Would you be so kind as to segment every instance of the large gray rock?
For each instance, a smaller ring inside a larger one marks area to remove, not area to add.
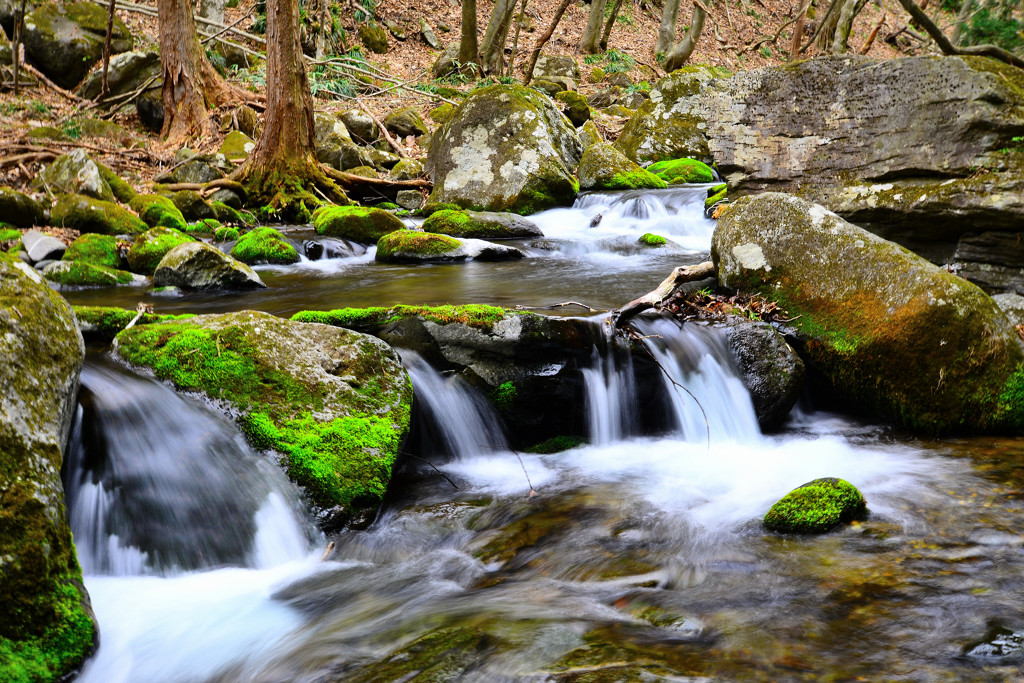
[[[49,3],[39,6],[24,19],[24,42],[27,58],[43,73],[58,85],[66,89],[74,88],[102,56],[107,24],[107,11],[97,3],[83,1],[68,3]],[[132,49],[133,39],[127,26],[116,16],[113,24],[112,53],[117,54]]]
[[[84,358],[84,344],[71,309],[32,269],[9,255],[0,254],[0,353],[5,360],[0,365],[0,504],[0,556],[4,570],[0,572],[0,639],[7,644],[2,670],[9,672],[30,670],[47,680],[57,680],[77,668],[93,647],[96,632],[69,528],[60,473],[63,453],[75,408],[80,373]],[[56,653],[52,660],[31,656],[39,651]]]
[[[110,59],[107,77],[110,97],[133,92],[155,77],[155,79],[147,89],[151,91],[159,90],[162,86],[159,54],[155,51],[133,51],[115,55]],[[94,99],[99,95],[102,85],[102,63],[90,72],[76,91],[80,96],[89,99]]]
[[[718,221],[711,245],[720,285],[769,298],[787,312],[800,336],[800,354],[852,407],[927,433],[1018,430],[1024,427],[1024,347],[996,303],[976,286],[932,264],[905,249],[846,222],[824,208],[789,195],[768,193],[737,200]]]
[[[230,257],[214,247],[201,242],[191,242],[176,246],[165,255],[156,268],[153,280],[155,286],[171,286],[187,289],[209,290],[218,289],[247,290],[266,287],[257,274],[248,266]]]
[[[993,296],[992,298],[1007,317],[1010,323],[1015,326],[1024,324],[1024,296],[1014,293],[1006,293]]]
[[[68,248],[61,240],[36,230],[29,230],[22,235],[22,247],[34,263],[46,260],[60,259]]]
[[[458,59],[460,47],[460,42],[455,42],[447,45],[443,51],[439,54],[431,68],[434,78],[442,78],[449,75],[458,69]]]
[[[953,267],[959,274],[991,292],[1011,292],[1024,293],[1024,233],[1017,231],[998,232],[994,231],[987,231],[979,234],[969,233],[962,236],[958,242],[952,259]],[[1024,201],[1024,187],[1022,187],[1022,201]]]
[[[340,115],[341,119],[353,140],[365,144],[369,144],[375,141],[379,135],[379,129],[373,118],[361,110],[357,109],[351,109],[345,111]]]
[[[510,213],[442,210],[435,212],[425,220],[421,227],[424,231],[446,235],[458,238],[480,238],[488,240],[501,239],[519,239],[543,236],[543,232],[536,223],[519,215]]]
[[[22,193],[6,187],[0,187],[0,220],[19,227],[29,227],[43,224],[44,216],[43,208],[37,201]]]
[[[572,202],[580,188],[573,174],[582,154],[582,144],[570,122],[547,97],[533,90],[512,85],[497,85],[475,91],[458,106],[450,120],[435,132],[431,142],[427,165],[433,175],[434,187],[430,201],[436,203],[454,203],[466,208],[527,214]]]
[[[58,194],[79,194],[110,202],[115,199],[112,189],[102,175],[98,166],[84,149],[77,149],[68,154],[61,155],[40,172],[39,178],[42,184],[52,192]]]
[[[562,55],[541,55],[534,66],[532,79],[562,84],[566,90],[575,90],[580,80],[580,72],[578,64],[572,56]]]

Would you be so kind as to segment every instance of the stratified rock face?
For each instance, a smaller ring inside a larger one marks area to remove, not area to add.
[[[161,259],[154,272],[154,286],[171,286],[189,289],[210,290],[220,289],[239,290],[262,288],[266,286],[255,272],[248,266],[225,254],[216,248],[201,242],[188,242],[174,247]]]
[[[580,187],[573,174],[582,154],[582,144],[572,125],[548,98],[534,90],[510,85],[499,85],[474,91],[456,110],[450,120],[435,132],[431,142],[427,167],[433,173],[434,187],[430,200],[434,203],[449,203],[476,210],[505,211],[527,214],[560,205],[571,204]]]
[[[6,254],[0,254],[0,353],[5,361],[0,364],[0,594],[0,680],[34,680],[34,675],[53,681],[75,668],[92,649],[94,626],[66,516],[60,473],[63,453],[76,401],[80,369],[84,359],[84,345],[70,307],[32,269]]]
[[[976,286],[932,264],[901,247],[850,224],[820,206],[782,193],[770,193],[739,199],[718,222],[711,248],[722,286],[767,296],[785,309],[802,337],[801,355],[854,407],[925,432],[1002,431],[1019,430],[1024,423],[1024,352],[1016,334],[994,302]]]

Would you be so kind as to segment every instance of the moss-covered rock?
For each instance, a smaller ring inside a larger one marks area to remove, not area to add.
[[[170,286],[185,289],[208,290],[226,289],[231,290],[246,290],[267,287],[250,267],[215,248],[202,242],[193,241],[180,244],[169,251],[158,264],[153,276],[154,286]]]
[[[774,504],[763,519],[765,529],[783,533],[824,533],[842,524],[863,518],[867,514],[866,502],[859,490],[847,481],[835,478],[820,478],[807,483],[795,489]]]
[[[62,256],[62,260],[75,261],[116,269],[120,268],[122,261],[118,248],[118,240],[114,236],[91,233],[82,235],[75,240],[67,249]]]
[[[708,189],[707,196],[705,200],[705,209],[709,208],[720,201],[726,199],[728,190],[727,184],[721,183]]]
[[[425,172],[424,165],[420,161],[413,159],[402,159],[391,169],[390,176],[396,180],[411,180],[423,176]]]
[[[6,187],[0,187],[0,220],[17,227],[30,227],[42,225],[44,220],[43,207],[30,196]]]
[[[230,252],[231,256],[249,265],[260,264],[291,264],[299,261],[299,256],[295,248],[284,239],[280,232],[275,229],[267,227],[261,227],[244,234]]]
[[[181,244],[195,241],[195,239],[173,228],[161,227],[155,227],[138,236],[129,248],[127,254],[127,259],[129,266],[134,272],[152,274],[165,255],[175,247]]]
[[[313,226],[318,234],[336,237],[367,245],[374,244],[387,234],[404,228],[402,221],[386,211],[376,208],[353,206],[325,206],[313,213]]]
[[[328,311],[302,311],[292,316],[292,320],[298,322],[313,322],[347,328],[371,334],[375,334],[389,324],[415,317],[442,325],[457,324],[489,332],[496,323],[509,317],[536,316],[536,314],[517,312],[502,307],[479,304],[433,306],[410,306],[402,305],[390,307],[347,308]]]
[[[668,241],[662,236],[651,233],[644,233],[638,240],[638,244],[651,247],[658,247],[667,245]]]
[[[376,260],[387,262],[399,262],[433,260],[464,260],[468,256],[461,251],[462,244],[459,240],[443,235],[419,231],[402,229],[388,234],[380,238],[377,244]]]
[[[592,145],[604,142],[604,138],[600,131],[592,120],[589,120],[577,129],[584,151]]]
[[[591,119],[591,111],[589,106],[585,97],[574,91],[567,90],[556,93],[553,98],[557,102],[561,105],[563,113],[567,116],[574,126],[579,127]]]
[[[388,49],[388,44],[387,31],[382,27],[373,24],[363,23],[358,26],[357,32],[361,43],[371,52],[377,54],[386,54]]]
[[[1024,428],[1024,352],[1017,335],[992,299],[975,286],[898,246],[846,222],[820,206],[784,194],[770,193],[738,199],[718,221],[711,248],[721,285],[773,299],[787,312],[802,339],[799,349],[803,357],[850,405],[927,433],[995,431],[1016,431]]]
[[[83,149],[77,149],[70,153],[59,156],[39,173],[38,184],[49,189],[53,193],[58,194],[62,193],[79,194],[106,201],[113,201],[115,198],[111,188],[101,173],[99,167]]]
[[[79,329],[85,339],[110,342],[135,319],[135,325],[144,325],[162,322],[192,318],[193,314],[173,315],[162,315],[144,312],[140,314],[136,311],[113,307],[85,306],[73,306]]]
[[[410,107],[405,107],[392,112],[387,115],[383,122],[386,129],[400,139],[403,139],[409,136],[418,137],[429,133],[429,129],[417,111]]]
[[[481,212],[450,210],[443,210],[432,213],[421,226],[424,231],[459,238],[496,239],[517,239],[542,236],[542,232],[536,224],[516,214],[488,212]]]
[[[130,364],[149,367],[159,378],[173,383],[179,390],[199,392],[227,406],[254,447],[282,452],[289,476],[301,486],[314,503],[324,509],[342,505],[349,510],[378,505],[386,489],[398,449],[409,426],[412,386],[394,351],[379,339],[330,326],[294,323],[252,310],[232,314],[203,316],[186,321],[134,327],[119,334],[115,342],[116,352]]]
[[[123,285],[141,285],[146,284],[146,280],[129,272],[81,261],[56,261],[46,266],[41,273],[48,281],[69,287],[105,287]]]
[[[637,165],[608,143],[597,143],[588,147],[584,153],[579,166],[578,175],[581,189],[593,190],[660,189],[667,187],[666,181]]]
[[[233,130],[227,134],[218,151],[221,154],[229,161],[234,163],[238,163],[248,158],[255,146],[254,140],[241,131]]]
[[[708,166],[696,159],[679,159],[663,160],[650,165],[647,170],[673,185],[688,183],[708,183],[714,181],[714,171]]]
[[[96,161],[96,164],[103,179],[109,186],[115,198],[120,202],[124,204],[129,204],[138,195],[133,187],[103,163]]]
[[[234,225],[245,225],[249,223],[245,216],[238,210],[223,202],[215,201],[211,201],[210,204],[214,211],[215,215],[215,219],[223,224]]]
[[[580,189],[573,172],[582,154],[582,145],[573,127],[548,98],[533,90],[513,85],[498,85],[476,90],[459,105],[451,120],[436,131],[432,138],[427,165],[433,174],[434,186],[430,201],[436,203],[453,203],[465,208],[527,214],[557,206],[571,204]]]
[[[68,523],[60,475],[63,453],[76,404],[79,375],[84,359],[84,346],[69,305],[46,285],[38,274],[12,256],[0,253],[0,352],[5,361],[0,364],[0,485],[0,553],[3,565],[0,583],[0,678],[6,681],[57,681],[77,668],[93,648],[96,631]]]
[[[130,201],[130,206],[148,226],[172,228],[181,231],[185,231],[187,223],[181,212],[168,197],[152,194],[138,195]]]
[[[190,221],[194,221],[206,219],[216,219],[216,213],[210,203],[203,198],[199,193],[193,190],[183,190],[173,194],[171,198],[174,205],[181,213],[185,220]]]
[[[542,54],[537,60],[532,73],[532,80],[544,80],[560,84],[563,89],[575,89],[580,80],[580,72],[578,64],[573,57],[566,55],[560,55]]]
[[[89,232],[113,235],[142,233],[147,229],[146,224],[133,214],[113,203],[73,194],[68,194],[60,197],[51,211],[50,222],[51,226],[73,229],[84,233]]]
[[[374,179],[378,179],[380,175],[376,168],[369,166],[358,166],[353,168],[347,169],[347,172],[353,175]]]
[[[238,228],[221,227],[216,230],[214,234],[215,241],[221,242],[234,241],[239,239],[240,235]]]
[[[448,122],[452,117],[455,111],[456,105],[449,103],[444,103],[428,112],[428,117],[437,124],[443,124]]]

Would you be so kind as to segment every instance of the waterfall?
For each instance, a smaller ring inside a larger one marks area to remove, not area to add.
[[[603,354],[596,347],[592,355],[591,367],[583,369],[586,398],[588,433],[589,441],[596,445],[607,445],[635,433],[637,409],[636,402],[636,385],[631,358],[627,354],[623,360],[616,358],[615,345],[610,343]]]

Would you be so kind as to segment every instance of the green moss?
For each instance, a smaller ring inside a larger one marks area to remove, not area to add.
[[[1007,425],[1017,433],[1024,431],[1024,364],[1019,364],[1017,369],[1007,380],[1001,389],[998,396],[995,419],[996,421]]]
[[[638,240],[639,243],[647,246],[662,246],[668,243],[664,237],[651,233],[645,233]]]
[[[563,111],[575,127],[581,126],[591,118],[591,113],[590,108],[585,97],[574,91],[562,91],[555,94],[553,99],[562,105]]]
[[[147,226],[133,214],[113,203],[73,194],[68,194],[60,197],[51,212],[51,226],[73,229],[82,232],[92,232],[106,234],[131,234],[143,232]]]
[[[316,322],[371,333],[378,330],[391,323],[411,317],[418,317],[440,324],[458,323],[484,330],[490,331],[495,323],[510,315],[537,315],[532,313],[519,312],[499,307],[480,304],[467,305],[419,306],[398,305],[393,307],[347,308],[328,311],[301,311],[290,318],[298,322]]]
[[[120,203],[128,204],[138,196],[135,190],[118,175],[109,168],[100,162],[94,160],[103,179],[110,187],[114,195]]]
[[[318,234],[338,237],[363,244],[375,244],[385,235],[404,228],[402,221],[386,211],[377,208],[353,206],[326,206],[317,210],[312,217],[313,226]]]
[[[299,261],[299,255],[292,245],[284,240],[280,232],[275,229],[261,226],[243,235],[232,249],[229,255],[245,263],[251,265],[259,263],[282,264],[291,264]]]
[[[127,258],[130,268],[136,272],[148,274],[153,273],[164,256],[175,247],[184,243],[197,241],[195,239],[177,230],[165,227],[154,227],[136,238],[127,253]]]
[[[22,234],[19,230],[5,226],[0,229],[0,244],[17,241],[20,242]]]
[[[657,162],[648,167],[648,171],[660,177],[670,184],[697,183],[706,183],[714,181],[714,172],[709,166],[695,159],[672,159]]]
[[[215,201],[210,203],[214,211],[217,220],[224,224],[233,225],[246,225],[250,223],[242,213],[222,202]]]
[[[491,401],[498,407],[506,410],[511,408],[515,403],[518,397],[518,391],[514,383],[509,380],[491,389],[490,396]]]
[[[236,228],[221,227],[216,230],[214,234],[215,240],[219,242],[238,240],[240,236],[238,229]]]
[[[705,200],[705,208],[709,208],[719,201],[720,201],[726,198],[728,189],[727,184],[723,183],[714,186],[708,189],[707,197]]]
[[[576,448],[588,443],[583,437],[573,436],[556,436],[535,445],[527,449],[527,452],[537,454],[552,454]]]
[[[605,183],[601,189],[615,190],[638,189],[661,189],[666,187],[666,182],[660,177],[643,169],[618,172],[609,180]]]
[[[770,530],[785,533],[824,533],[843,523],[862,518],[866,513],[866,503],[861,493],[851,484],[845,480],[833,478],[824,478],[811,481],[792,491],[773,505],[764,518],[764,526]]]
[[[408,254],[423,256],[434,256],[439,257],[449,253],[459,248],[461,244],[458,240],[447,236],[406,229],[395,231],[381,237],[377,244],[377,258],[393,258]]]
[[[445,103],[433,109],[428,113],[428,117],[436,123],[440,125],[448,122],[454,114],[456,106],[450,103]]]
[[[450,203],[428,203],[414,212],[417,216],[428,217],[437,212],[446,210],[463,211],[462,207],[456,204]]]
[[[421,227],[426,232],[461,238],[494,239],[506,238],[511,236],[508,230],[496,222],[477,220],[462,210],[441,210],[433,213],[425,220]]]
[[[138,195],[130,201],[130,206],[148,226],[172,228],[184,232],[186,228],[186,222],[181,212],[169,198],[159,195]]]
[[[391,202],[381,202],[374,207],[376,208],[388,211],[393,211],[400,210],[401,207]]]
[[[79,306],[73,306],[74,312],[85,337],[97,339],[109,342],[131,322],[137,316],[137,312],[115,307]],[[136,323],[136,326],[183,319],[192,318],[194,314],[170,315],[160,315],[148,313],[143,313]]]
[[[132,274],[128,272],[80,261],[69,262],[65,261],[68,265],[62,268],[47,269],[44,275],[50,281],[69,286],[109,286],[127,284],[133,281]]]
[[[78,261],[117,269],[121,264],[121,258],[118,252],[118,241],[113,235],[85,234],[75,240],[64,253],[62,260],[69,261]]]

